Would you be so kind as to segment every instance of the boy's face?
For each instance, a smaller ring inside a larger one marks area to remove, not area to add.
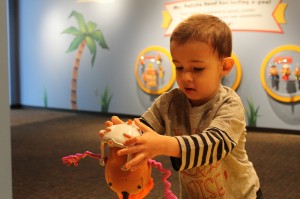
[[[231,69],[234,63],[233,60],[227,61],[232,58],[219,59],[217,53],[213,51],[212,47],[206,43],[193,41],[183,44],[179,44],[174,41],[170,42],[170,49],[173,61],[176,68],[176,80],[180,89],[183,91],[190,101],[193,106],[199,106],[205,103],[211,99],[218,91],[220,84],[222,76],[226,75]]]

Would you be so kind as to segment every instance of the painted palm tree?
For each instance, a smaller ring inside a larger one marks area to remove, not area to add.
[[[73,66],[72,78],[71,87],[71,105],[72,109],[77,109],[77,86],[78,72],[80,64],[81,57],[84,50],[85,46],[87,46],[92,56],[91,64],[94,65],[96,55],[97,45],[98,45],[104,49],[109,49],[105,41],[101,30],[97,28],[96,23],[90,21],[86,23],[82,14],[78,12],[73,10],[68,18],[75,17],[78,25],[78,28],[73,27],[73,26],[66,29],[62,32],[75,36],[67,51],[67,53],[77,50],[77,52]]]

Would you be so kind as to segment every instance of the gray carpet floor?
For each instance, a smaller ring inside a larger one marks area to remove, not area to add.
[[[104,128],[103,122],[109,119],[108,117],[92,114],[82,113],[74,113],[50,110],[30,109],[11,109],[11,116],[12,161],[13,193],[13,199],[60,199],[64,198],[69,199],[73,198],[84,199],[114,199],[118,197],[106,186],[104,175],[104,168],[100,167],[97,160],[86,158],[80,161],[78,167],[69,167],[62,164],[61,157],[72,154],[78,153],[82,153],[88,150],[99,154],[99,138],[97,134],[99,130]],[[274,133],[252,132],[248,132],[247,141],[247,149],[250,160],[252,161],[260,178],[262,190],[266,199],[295,199],[300,198],[300,158],[299,154],[300,148],[300,135],[293,135]],[[163,185],[161,181],[162,174],[154,169],[153,176],[155,185],[152,192],[148,195],[147,199],[156,198],[156,199],[163,198]],[[178,196],[179,191],[177,173],[171,169],[169,158],[163,157],[155,159],[162,163],[164,167],[168,168],[172,170],[172,175],[169,179],[172,184],[171,190]]]

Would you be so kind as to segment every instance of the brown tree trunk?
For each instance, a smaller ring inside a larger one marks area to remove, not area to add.
[[[77,86],[78,72],[80,64],[81,56],[83,52],[84,48],[86,44],[86,43],[85,39],[79,46],[75,59],[75,61],[73,65],[72,79],[71,84],[71,108],[73,109],[77,109]]]

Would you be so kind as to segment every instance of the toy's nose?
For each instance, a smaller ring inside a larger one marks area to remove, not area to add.
[[[128,199],[129,197],[129,193],[124,191],[122,193],[123,199]]]

